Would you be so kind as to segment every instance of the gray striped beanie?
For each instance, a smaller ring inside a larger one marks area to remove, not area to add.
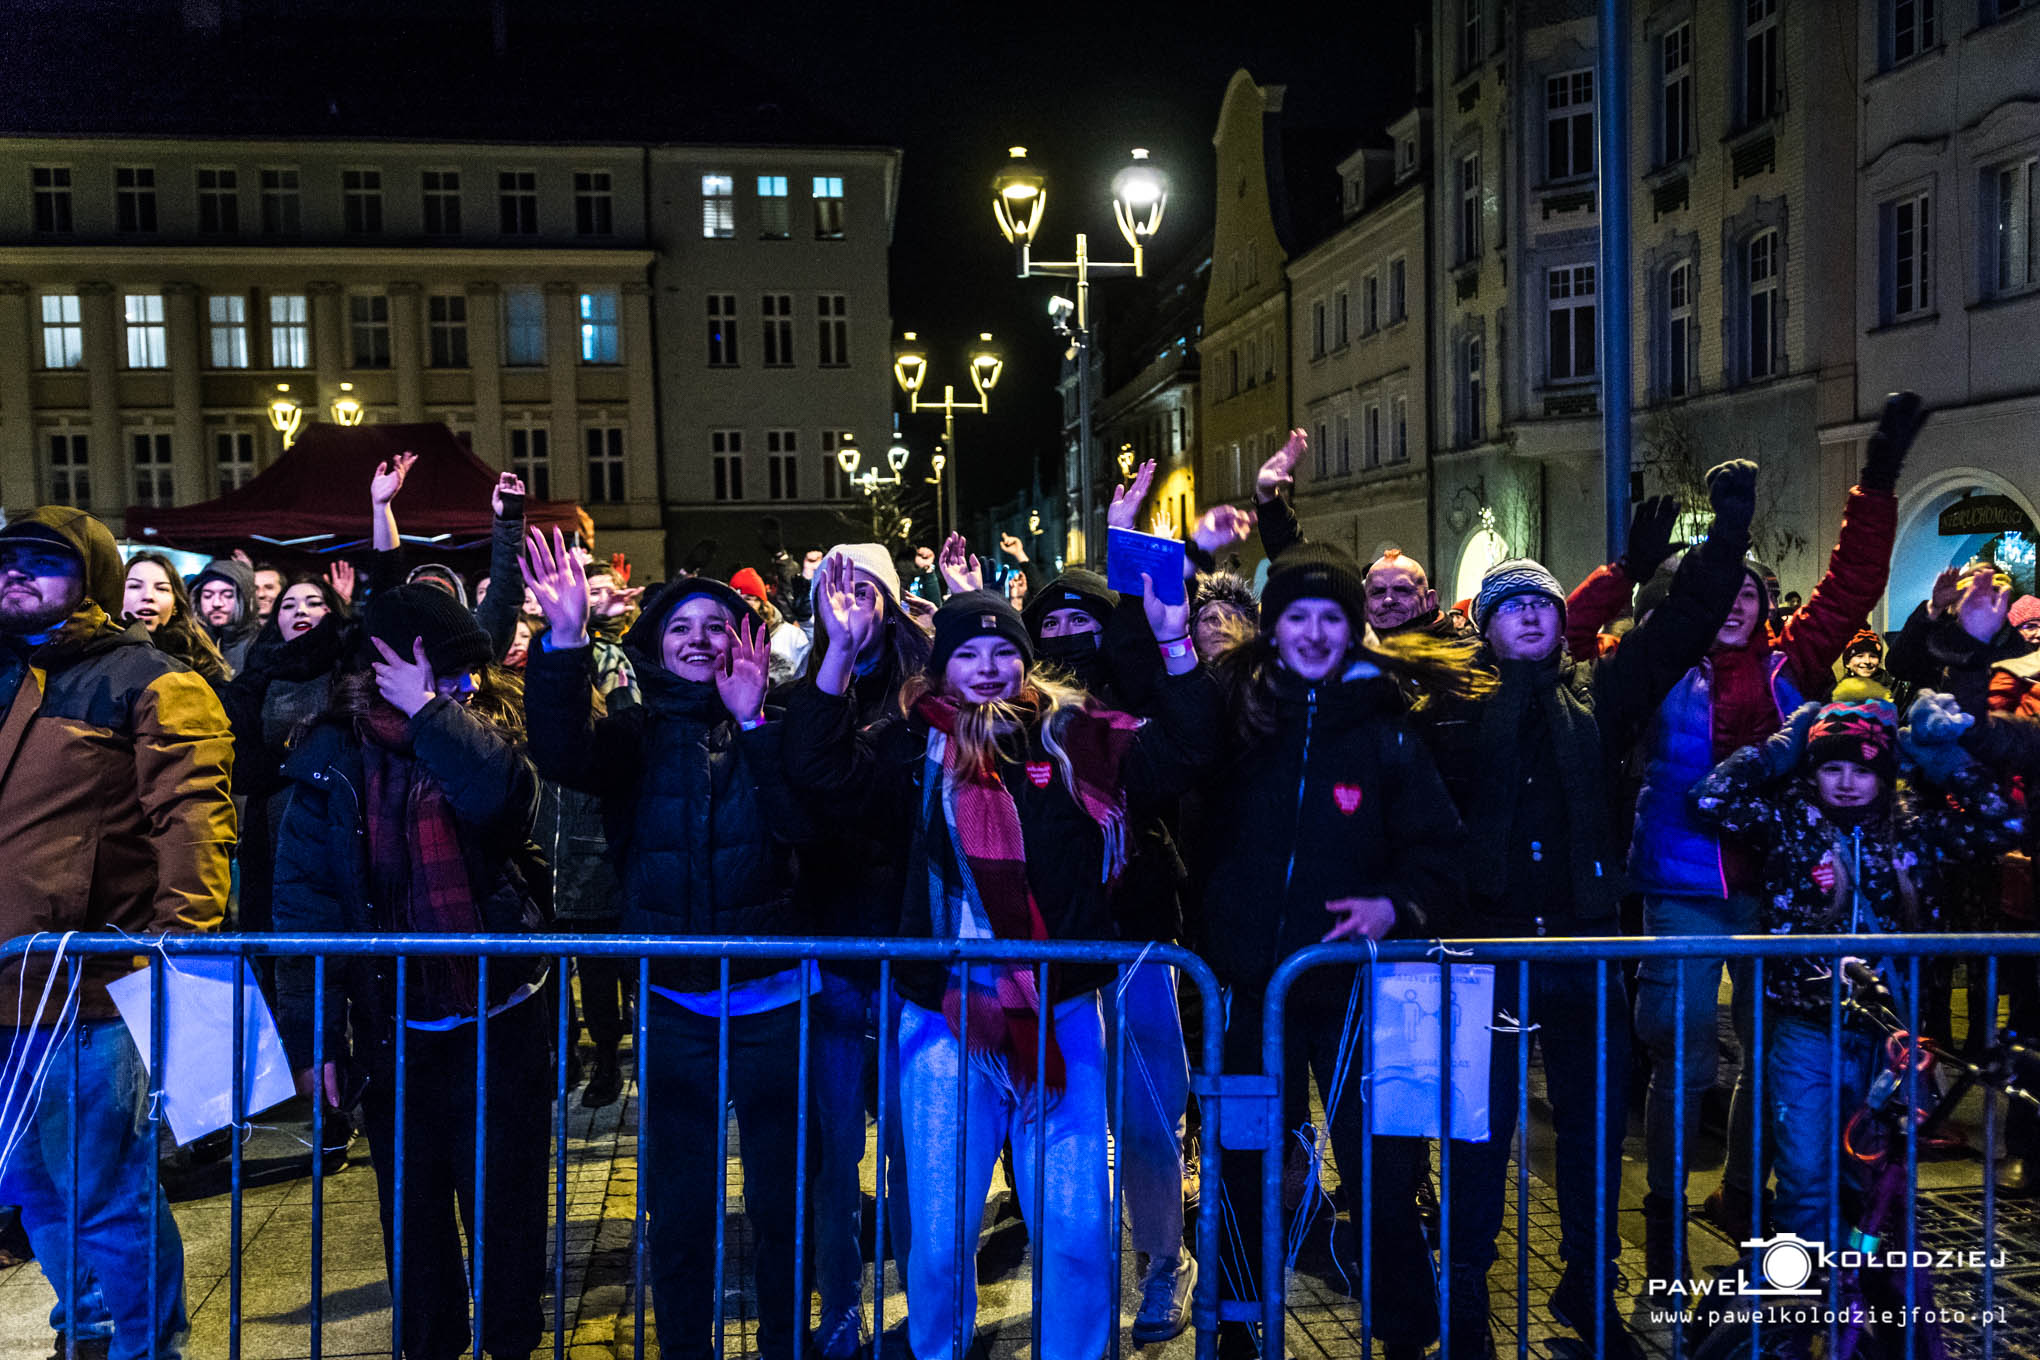
[[[1529,559],[1511,559],[1496,564],[1486,572],[1473,602],[1474,623],[1483,635],[1495,610],[1504,600],[1526,594],[1537,594],[1550,597],[1563,613],[1566,597],[1554,575],[1540,563]]]

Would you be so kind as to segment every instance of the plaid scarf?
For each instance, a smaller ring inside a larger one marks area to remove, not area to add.
[[[357,721],[366,778],[366,826],[373,911],[378,929],[394,933],[480,933],[484,928],[460,842],[457,823],[440,782],[413,756],[407,718],[392,706],[379,701]],[[425,1000],[442,1014],[479,1014],[478,973],[473,959],[446,957],[421,961]]]
[[[931,727],[928,759],[941,775],[925,781],[931,796],[938,799],[957,877],[953,885],[944,878],[943,856],[929,856],[931,911],[937,935],[956,935],[961,921],[945,920],[951,887],[961,892],[966,913],[1001,940],[1047,940],[1049,932],[1027,880],[1024,839],[1017,806],[997,768],[961,769],[953,734],[960,706],[953,698],[930,696],[921,700],[915,710]],[[971,1053],[1007,1057],[1009,1079],[1019,1086],[1040,1069],[1051,1089],[1060,1090],[1067,1079],[1051,1016],[1045,1052],[1037,1048],[1043,1002],[1032,965],[991,966],[989,983],[973,980],[967,992],[954,980],[945,995],[942,1009],[953,1033],[968,1035]],[[1115,882],[1126,860],[1125,806],[1118,773],[1140,720],[1108,710],[1088,709],[1067,713],[1059,723],[1041,729],[1042,745],[1059,769],[1064,785],[1100,828],[1105,841],[1103,881]],[[1055,995],[1051,969],[1041,970],[1050,999]]]

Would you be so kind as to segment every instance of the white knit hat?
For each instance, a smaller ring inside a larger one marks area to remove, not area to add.
[[[824,559],[841,557],[851,565],[869,574],[885,588],[893,602],[897,604],[901,594],[901,584],[897,568],[889,552],[883,545],[868,542],[839,544],[829,550]]]

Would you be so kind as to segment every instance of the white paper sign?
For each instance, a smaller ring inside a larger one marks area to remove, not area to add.
[[[293,1097],[296,1086],[271,1011],[245,962],[224,958],[193,958],[167,962],[163,970],[166,1070],[161,1080],[151,1079],[151,1088],[164,1091],[163,1113],[179,1146],[233,1123],[233,1028],[235,971],[238,965],[243,996],[243,1108],[250,1116]],[[152,1009],[150,1001],[150,970],[144,968],[111,983],[107,988],[147,1067],[152,1057]]]
[[[1441,1111],[1440,1091],[1442,986],[1441,968],[1431,963],[1374,964],[1370,997],[1371,1089],[1370,1093],[1371,1129],[1375,1134],[1432,1138],[1440,1137]],[[1491,1133],[1489,1104],[1494,982],[1493,965],[1456,965],[1452,966],[1451,1138],[1486,1143]]]

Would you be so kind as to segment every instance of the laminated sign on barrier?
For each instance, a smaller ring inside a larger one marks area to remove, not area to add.
[[[179,1146],[234,1122],[233,1027],[235,974],[238,970],[243,997],[242,1084],[243,1111],[251,1115],[281,1103],[296,1094],[294,1080],[272,1014],[245,961],[227,958],[187,958],[163,967],[164,1073],[150,1073],[150,1086],[164,1093],[163,1113]],[[107,989],[146,1066],[151,1062],[152,1013],[149,970],[143,968],[109,984]]]
[[[1378,963],[1369,968],[1369,1089],[1370,1131],[1377,1135],[1439,1138],[1441,1117],[1440,1071],[1442,1050],[1443,970],[1434,963]],[[1451,966],[1451,1138],[1483,1143],[1490,1138],[1489,1090],[1495,974],[1492,964]]]

